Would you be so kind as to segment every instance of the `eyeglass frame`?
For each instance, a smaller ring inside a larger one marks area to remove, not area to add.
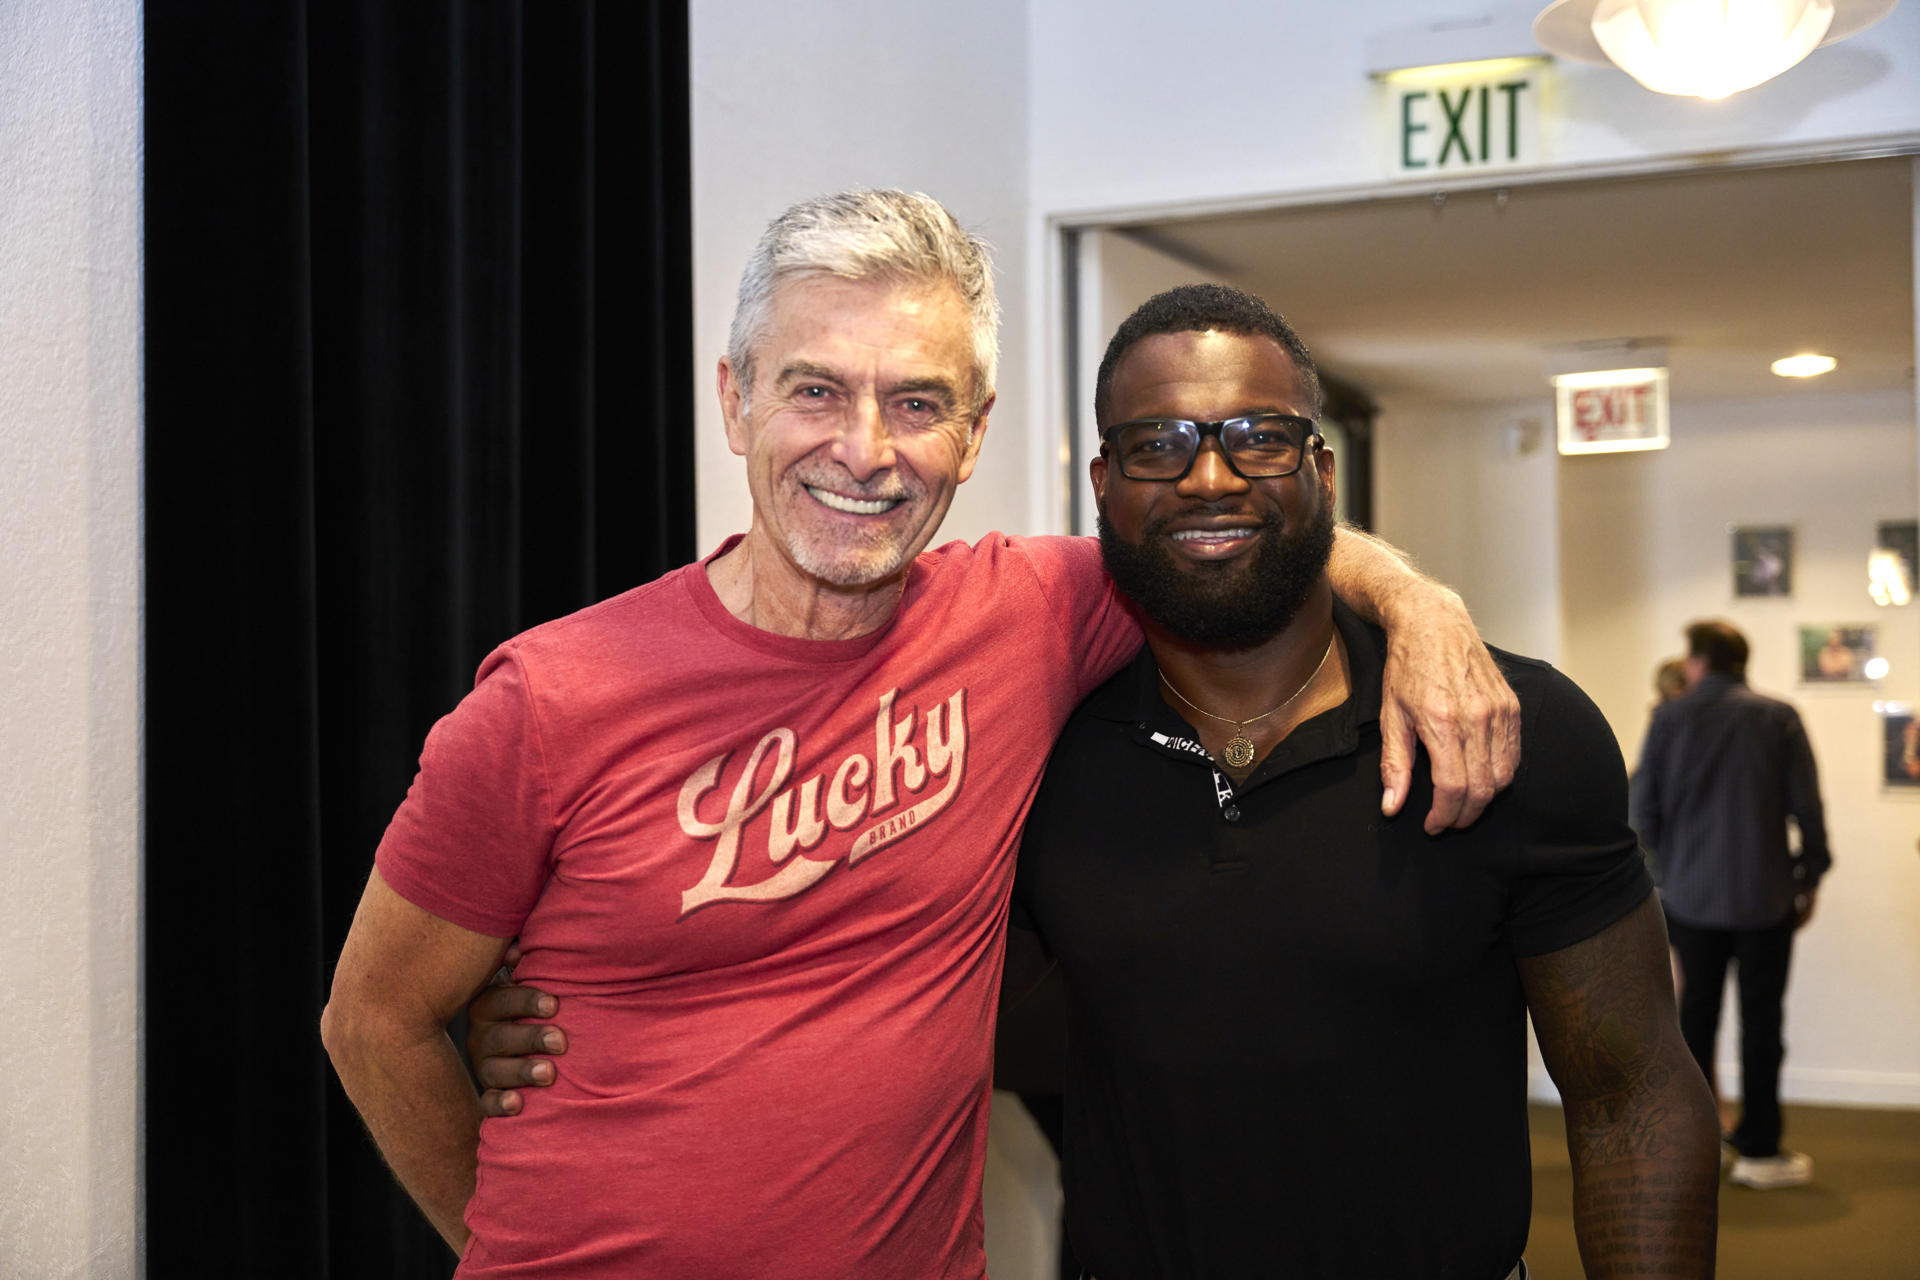
[[[1189,476],[1207,439],[1211,436],[1219,445],[1220,455],[1232,473],[1241,479],[1249,481],[1285,478],[1300,472],[1309,453],[1316,447],[1324,444],[1325,438],[1314,419],[1287,413],[1264,412],[1233,415],[1226,419],[1207,421],[1162,417],[1132,419],[1111,425],[1101,432],[1102,455],[1107,456],[1109,448],[1113,448],[1112,461],[1126,480],[1142,483],[1178,483]],[[1129,473],[1111,437],[1125,428],[1145,424],[1156,424],[1194,428],[1197,435],[1186,465],[1177,475],[1158,477],[1138,477]],[[1231,423],[1277,420],[1301,425],[1305,430],[1295,465],[1289,471],[1249,475],[1241,470],[1225,440],[1224,429]]]

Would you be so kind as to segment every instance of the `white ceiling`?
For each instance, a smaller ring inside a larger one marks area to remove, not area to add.
[[[1641,338],[1667,344],[1674,398],[1777,394],[1786,384],[1767,368],[1778,357],[1810,350],[1839,357],[1840,367],[1814,384],[1840,391],[1911,386],[1914,360],[1913,159],[1899,158],[1459,192],[1444,199],[1393,199],[1146,224],[1125,230],[1261,295],[1297,327],[1322,366],[1379,398],[1488,402],[1543,394],[1556,353],[1578,344]]]

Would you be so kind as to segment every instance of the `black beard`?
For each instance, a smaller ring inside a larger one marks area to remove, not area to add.
[[[1278,518],[1265,516],[1250,564],[1200,562],[1182,569],[1158,534],[1168,521],[1149,522],[1139,543],[1130,543],[1118,535],[1101,511],[1097,519],[1104,564],[1121,592],[1153,622],[1175,638],[1198,646],[1231,650],[1252,648],[1275,637],[1295,618],[1325,571],[1335,538],[1331,504],[1323,504],[1300,529],[1283,533]]]

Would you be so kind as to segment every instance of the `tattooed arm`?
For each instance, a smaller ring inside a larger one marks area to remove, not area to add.
[[[1587,1277],[1712,1277],[1714,1267],[1718,1182],[1718,1124],[1711,1095],[1681,1036],[1673,999],[1664,926],[1655,898],[1649,898],[1623,919],[1583,942],[1556,952],[1519,961],[1520,973],[1545,1062],[1562,1096],[1573,1169],[1575,1228]]]

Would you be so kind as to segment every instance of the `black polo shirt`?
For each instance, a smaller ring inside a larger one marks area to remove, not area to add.
[[[1530,1213],[1524,1000],[1514,961],[1581,942],[1631,911],[1652,889],[1626,818],[1626,779],[1619,749],[1602,715],[1578,688],[1547,664],[1494,651],[1523,708],[1523,759],[1517,778],[1472,828],[1431,839],[1421,831],[1432,788],[1423,754],[1403,813],[1389,821],[1379,814],[1381,634],[1336,604],[1354,687],[1349,701],[1297,727],[1239,788],[1211,767],[1193,729],[1162,700],[1150,650],[1083,702],[1060,737],[1027,824],[1015,891],[1014,924],[1037,929],[1064,971],[1070,1006],[1064,1177],[1070,1235],[1084,1265],[1102,1280],[1188,1277],[1501,1278],[1524,1250]]]

